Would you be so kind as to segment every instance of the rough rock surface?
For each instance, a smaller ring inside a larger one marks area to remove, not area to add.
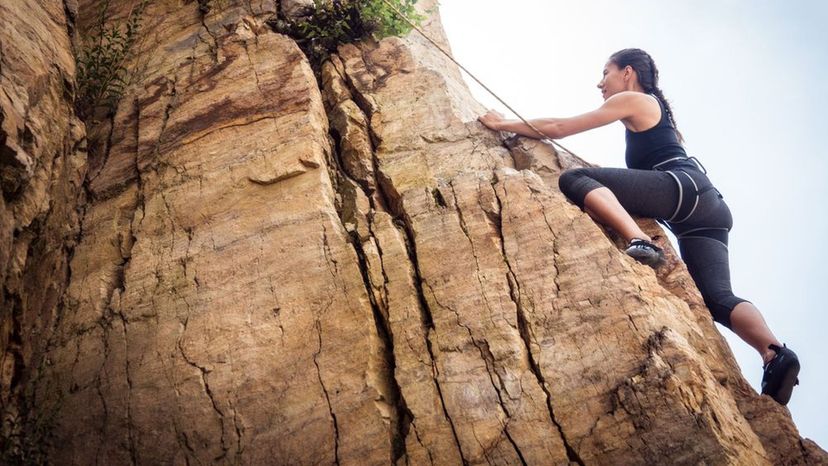
[[[81,0],[75,11],[69,4],[35,8],[51,19],[25,46],[43,63],[15,88],[10,68],[32,62],[10,54],[9,38],[35,21],[1,22],[3,98],[22,102],[2,105],[4,205],[0,205],[0,262],[3,281],[3,400],[6,413],[27,405],[21,438],[55,464],[828,464],[828,455],[812,442],[800,438],[786,410],[748,387],[675,252],[658,275],[620,253],[614,239],[556,190],[559,171],[584,162],[527,138],[504,141],[475,121],[483,109],[471,97],[455,66],[417,34],[341,47],[317,79],[295,42],[265,26],[280,5],[256,0],[216,2],[209,10],[194,2],[155,0],[145,12],[145,34],[132,64],[134,81],[110,121],[90,127],[90,158],[74,146],[84,136],[54,74],[65,68],[72,83],[68,35],[74,28],[82,35],[98,1]],[[4,232],[30,227],[48,195],[53,207],[27,239]],[[44,72],[49,106],[33,104],[29,86]],[[45,299],[28,298],[20,277],[28,272],[33,291],[55,290]],[[431,16],[424,29],[446,44],[437,16]],[[37,148],[26,142],[25,121],[37,121]],[[6,189],[33,194],[35,201],[7,200]],[[70,230],[76,204],[83,213],[78,230]],[[57,168],[37,169],[51,155]],[[654,235],[660,231],[654,222],[643,222]],[[77,197],[79,175],[84,181],[84,195]]]
[[[75,64],[70,45],[69,29],[73,28],[61,0],[0,0],[0,187],[2,191],[0,198],[0,407],[3,450],[0,454],[1,463],[6,450],[20,450],[25,430],[34,427],[25,425],[27,407],[23,400],[31,369],[41,360],[61,305],[62,296],[69,280],[68,260],[79,231],[79,206],[83,204],[83,181],[86,169],[83,123],[74,116],[73,103]]]

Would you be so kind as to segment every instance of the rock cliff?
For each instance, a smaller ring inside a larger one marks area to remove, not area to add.
[[[613,237],[568,201],[556,188],[560,170],[585,162],[530,139],[503,139],[475,121],[484,109],[472,99],[456,67],[418,34],[342,46],[316,77],[294,40],[271,30],[267,21],[298,2],[155,0],[145,10],[143,32],[131,65],[133,81],[111,118],[86,126],[74,116],[75,70],[71,39],[86,32],[100,0],[0,1],[0,182],[0,249],[3,441],[6,460],[77,464],[828,464],[828,455],[811,441],[800,438],[787,410],[749,388],[676,253],[658,274],[623,255]],[[423,26],[448,48],[436,12]],[[116,15],[126,16],[130,2],[116,2]],[[650,233],[661,233],[654,222],[641,220]]]

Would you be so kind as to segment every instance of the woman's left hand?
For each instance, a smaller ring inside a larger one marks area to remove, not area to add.
[[[504,121],[504,116],[498,112],[494,110],[490,110],[484,115],[479,117],[478,120],[484,125],[489,128],[493,130],[499,130],[499,124]]]

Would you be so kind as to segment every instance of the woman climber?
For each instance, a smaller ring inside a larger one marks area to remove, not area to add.
[[[783,405],[788,403],[801,366],[795,353],[779,342],[770,330],[758,309],[751,303],[734,295],[731,289],[727,242],[732,223],[731,214],[720,193],[713,186],[698,161],[686,154],[670,106],[658,86],[658,71],[651,56],[641,49],[625,49],[612,54],[603,70],[603,77],[598,84],[605,101],[597,110],[569,118],[548,118],[529,120],[531,126],[519,120],[506,120],[498,112],[490,111],[478,119],[488,128],[535,138],[540,137],[536,129],[549,138],[558,139],[620,120],[626,128],[626,169],[608,168],[579,168],[564,171],[559,178],[560,190],[573,202],[598,221],[611,227],[628,241],[626,253],[640,262],[656,268],[663,260],[663,252],[632,218],[630,214],[659,219],[675,233],[681,254],[715,321],[729,328],[759,352],[763,360],[762,392]]]

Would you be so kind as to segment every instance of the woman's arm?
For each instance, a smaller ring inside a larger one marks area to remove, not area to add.
[[[636,92],[622,92],[612,96],[606,100],[602,106],[595,110],[579,115],[567,118],[541,118],[528,121],[547,136],[553,139],[558,139],[609,124],[609,123],[629,117],[635,114],[641,101]],[[490,111],[478,119],[486,126],[494,130],[511,132],[533,138],[540,138],[536,131],[520,120],[505,120],[502,115],[494,111]]]

